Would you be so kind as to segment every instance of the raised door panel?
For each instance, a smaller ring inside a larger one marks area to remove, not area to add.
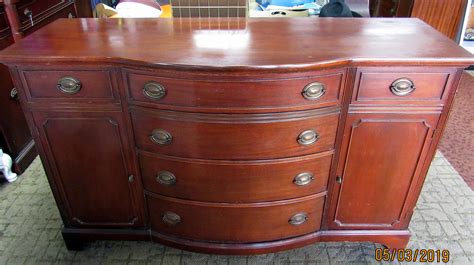
[[[67,210],[68,219],[71,224],[77,226],[138,226],[142,223],[139,212],[141,211],[134,198],[137,189],[135,180],[129,177],[130,171],[127,162],[130,158],[127,154],[127,146],[124,134],[124,126],[121,117],[121,113],[100,114],[92,113],[45,113],[36,112],[34,116],[35,122],[38,127],[42,144],[45,149],[57,189]]]
[[[331,219],[329,226],[336,229],[403,229],[407,227],[415,202],[413,189],[419,178],[421,169],[438,120],[439,115],[435,114],[422,115],[408,114],[401,115],[395,114],[349,114],[346,125],[343,145],[347,148],[340,154],[346,158],[341,160],[338,169],[338,174],[343,177],[341,183],[334,186],[333,202],[331,204]]]

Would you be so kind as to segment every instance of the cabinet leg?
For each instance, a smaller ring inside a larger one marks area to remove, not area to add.
[[[85,242],[76,236],[69,234],[63,232],[62,234],[66,247],[69,251],[79,251],[84,250],[86,246],[86,242]]]

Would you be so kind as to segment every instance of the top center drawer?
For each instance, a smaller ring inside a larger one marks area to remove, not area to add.
[[[300,110],[339,105],[345,73],[345,69],[335,69],[328,71],[310,72],[304,73],[261,76],[249,75],[237,75],[224,77],[219,75],[211,76],[200,76],[177,72],[175,74],[127,69],[124,73],[129,100],[132,104],[163,109],[190,111],[247,112],[261,112]]]

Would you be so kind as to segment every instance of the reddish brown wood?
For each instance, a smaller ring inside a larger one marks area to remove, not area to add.
[[[70,102],[77,102],[82,99],[91,102],[91,100],[103,100],[107,99],[110,101],[117,97],[117,92],[113,90],[111,69],[90,69],[90,68],[79,71],[75,71],[55,69],[50,69],[46,70],[42,67],[41,69],[29,69],[21,72],[23,82],[28,101],[48,101],[53,99],[57,99]],[[80,89],[77,93],[69,94],[63,92],[57,88],[58,82],[62,77],[73,77],[79,81],[81,85]]]
[[[152,107],[166,108],[167,106],[184,107],[191,110],[216,109],[222,112],[221,108],[244,109],[263,109],[270,112],[272,109],[291,108],[305,109],[338,105],[341,86],[344,75],[344,71],[337,69],[330,71],[310,72],[302,74],[295,78],[281,78],[270,79],[262,77],[249,78],[237,80],[215,80],[215,78],[191,77],[193,79],[184,79],[178,74],[172,74],[162,77],[160,72],[139,72],[131,71],[127,73],[126,78],[131,102],[135,104],[146,103],[153,103]],[[322,83],[327,91],[322,97],[316,100],[305,99],[302,94],[304,87],[314,82]],[[166,95],[162,99],[156,100],[151,99],[144,94],[143,87],[148,82],[155,82],[165,87]]]
[[[427,151],[438,120],[438,115],[357,114],[350,114],[346,123],[344,144],[348,148],[340,153],[343,158],[339,164],[338,174],[342,177],[342,183],[334,188],[337,196],[333,201],[329,227],[339,229],[406,229],[410,218],[412,209],[406,205],[407,198],[419,177],[422,165],[421,161],[425,160]],[[370,145],[370,149],[364,148]]]
[[[134,240],[152,240],[183,249],[222,254],[255,254],[283,250],[321,241],[372,241],[394,248],[405,247],[409,239],[408,225],[453,99],[462,68],[474,60],[470,55],[419,21],[386,19],[374,20],[331,19],[311,20],[220,20],[228,25],[244,26],[217,30],[218,20],[130,20],[61,20],[0,54],[0,60],[9,63],[27,120],[38,146],[50,184],[65,225],[63,235],[68,248],[80,248],[83,243],[99,239]],[[328,85],[327,97],[311,103],[301,98],[301,89],[309,82],[325,79]],[[64,74],[80,78],[85,89],[74,95],[57,95],[56,82]],[[413,79],[416,91],[403,98],[396,97],[387,90],[391,83],[400,76]],[[169,90],[163,101],[152,101],[143,96],[143,84],[150,80],[160,81]],[[224,50],[201,40],[214,37],[220,40],[229,38],[229,30],[235,36],[246,35],[245,47],[231,46]],[[314,128],[322,137],[312,146],[301,146],[296,142],[299,132]],[[151,142],[150,133],[157,128],[168,130],[173,137],[171,144],[162,147]],[[292,182],[295,175],[303,171],[312,171],[317,178],[308,186],[296,187]],[[164,169],[178,177],[175,186],[165,186],[156,183],[156,174]],[[302,226],[288,227],[289,216],[300,211],[308,212],[309,218]],[[183,221],[175,226],[165,225],[162,220],[165,211],[177,212]],[[57,33],[58,29],[73,32],[67,41]],[[215,26],[212,30],[199,28],[199,21]],[[283,34],[268,36],[268,30],[278,30]],[[413,40],[409,48],[406,44],[406,38]],[[336,183],[341,175],[343,184]]]
[[[454,78],[455,69],[417,67],[415,68],[375,67],[358,68],[356,82],[356,86],[353,96],[353,104],[402,104],[425,105],[442,105],[447,99],[448,93]],[[414,83],[415,89],[413,92],[405,96],[399,96],[392,93],[390,89],[391,84],[396,80],[402,78],[407,78]]]
[[[366,19],[354,18],[322,18],[316,19],[296,18],[281,20],[277,23],[272,19],[201,19],[183,18],[181,19],[138,19],[102,20],[88,19],[62,20],[54,23],[35,35],[2,53],[1,57],[4,62],[13,60],[33,63],[44,62],[75,62],[79,59],[83,62],[94,62],[98,61],[125,63],[129,65],[150,65],[183,70],[190,69],[222,72],[228,70],[258,69],[260,71],[283,72],[353,64],[360,65],[394,65],[450,65],[465,66],[473,61],[471,54],[418,19],[403,19],[381,18]],[[69,32],[68,37],[64,39],[64,32]],[[28,55],[22,52],[28,50]]]
[[[74,226],[92,226],[96,227],[105,226],[110,227],[139,226],[143,225],[139,207],[133,197],[137,182],[134,182],[131,171],[128,167],[127,162],[130,157],[127,148],[127,141],[124,137],[124,126],[120,113],[62,113],[58,112],[46,114],[38,111],[33,116],[40,135],[39,139],[47,148],[46,157],[51,165],[54,179],[59,187],[61,196],[66,208],[68,221]],[[84,139],[88,141],[87,145],[82,144]]]
[[[135,110],[131,112],[136,142],[138,148],[146,151],[155,152],[166,155],[190,158],[213,159],[262,159],[281,158],[315,153],[333,149],[339,114],[337,108],[317,110],[296,113],[258,114],[250,115],[200,114],[182,113],[165,111]],[[173,138],[171,143],[167,145],[160,145],[153,142],[150,137],[155,129],[162,129],[168,132]],[[298,143],[298,135],[307,130],[315,130],[319,135],[319,140],[313,144],[305,146]]]
[[[222,202],[251,202],[281,200],[300,197],[313,194],[327,190],[327,183],[332,157],[332,152],[295,158],[272,160],[242,161],[224,161],[189,159],[156,155],[146,152],[140,152],[140,165],[145,189],[162,195],[179,198],[199,201]],[[177,182],[173,185],[164,185],[155,180],[159,171],[168,171],[175,175]],[[308,184],[303,186],[295,185],[294,180],[297,175],[303,173],[310,173],[314,176],[314,180]]]
[[[14,40],[18,41],[25,36],[58,18],[68,17],[70,15],[75,15],[73,1],[64,1],[56,0],[38,1],[26,0],[22,1],[12,0],[0,0],[0,50],[12,44]],[[0,81],[2,85],[0,99],[0,142],[4,151],[11,155],[14,160],[14,166],[15,172],[21,174],[30,164],[37,155],[34,143],[19,104],[17,98],[13,99],[9,96],[14,88],[8,69],[4,66],[0,64]],[[32,26],[24,12],[27,9],[32,11],[34,24]]]
[[[240,204],[221,204],[190,201],[155,195],[148,194],[147,201],[152,229],[161,233],[174,235],[189,239],[196,239],[204,241],[235,242],[253,242],[268,241],[287,238],[305,234],[319,230],[321,220],[325,193],[290,200],[264,203]],[[181,223],[174,225],[169,225],[163,222],[162,217],[167,212],[177,213],[181,218]],[[299,213],[307,214],[307,220],[299,225],[293,225],[289,223],[292,216]]]

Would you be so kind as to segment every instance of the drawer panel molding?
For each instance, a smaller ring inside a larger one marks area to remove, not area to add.
[[[255,202],[280,200],[301,197],[326,191],[333,152],[331,151],[320,154],[301,157],[269,160],[239,161],[230,161],[190,159],[166,156],[140,151],[139,156],[140,168],[145,189],[158,194],[173,197],[192,200],[214,202]]]
[[[339,110],[310,111],[294,113],[280,113],[272,115],[231,115],[197,114],[160,111],[150,111],[133,109],[131,115],[136,143],[139,149],[164,155],[192,158],[227,160],[225,159],[240,159],[244,160],[281,158],[312,154],[332,150],[334,146],[339,117]],[[158,134],[157,132],[166,132],[169,136],[166,140],[165,133]],[[167,142],[160,143],[162,140]]]
[[[189,239],[197,239],[204,241],[235,243],[242,242],[261,242],[287,238],[306,234],[317,231],[320,227],[325,197],[325,193],[313,195],[296,199],[266,203],[253,203],[233,204],[211,203],[183,200],[146,193],[148,209],[152,230]]]

